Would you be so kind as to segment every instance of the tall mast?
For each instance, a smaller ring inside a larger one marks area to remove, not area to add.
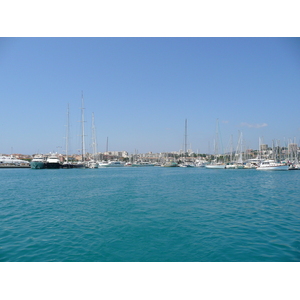
[[[216,135],[215,140],[216,138],[215,143],[215,155],[216,155],[220,154],[217,152],[219,152],[218,145],[219,140],[218,125],[218,120],[217,118],[216,125]]]
[[[243,141],[243,135],[241,131],[241,135],[240,150],[240,158],[242,162],[243,160],[243,149],[244,151],[243,146],[244,148]],[[244,154],[244,158],[245,160],[245,156]]]
[[[230,162],[234,161],[233,160],[233,137],[231,134],[230,145]]]
[[[242,163],[243,160],[242,159],[243,144],[241,143],[243,143],[242,138],[242,132],[239,131],[239,137],[237,146],[236,150],[236,154],[234,155],[238,156],[237,161],[238,163]]]
[[[85,144],[84,125],[84,105],[83,92],[82,94],[82,100],[81,115],[82,131],[82,161],[84,161],[85,157],[85,151],[86,153]]]
[[[94,121],[94,111],[92,114],[92,145],[94,160],[95,158],[95,156],[97,152],[97,148],[96,135],[96,131]]]
[[[184,151],[186,157],[187,149],[187,119],[185,119],[185,138]]]
[[[68,102],[67,113],[67,123],[66,128],[67,126],[66,133],[66,160],[68,163],[68,156],[69,148],[68,150],[69,144],[69,104]]]

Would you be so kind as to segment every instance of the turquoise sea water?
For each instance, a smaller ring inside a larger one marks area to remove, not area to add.
[[[163,168],[159,167],[125,168],[39,170],[23,169],[0,169],[0,261],[74,261],[145,262],[149,261],[176,262],[228,262],[300,261],[300,171],[271,172],[252,170],[211,170],[199,168]]]

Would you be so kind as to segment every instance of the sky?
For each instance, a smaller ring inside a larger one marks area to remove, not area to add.
[[[219,125],[220,144],[223,151],[229,150],[232,136],[233,148],[237,146],[240,131],[243,135],[243,143],[246,148],[258,149],[260,136],[268,146],[275,140],[282,146],[295,139],[300,144],[300,125],[298,114],[300,107],[300,38],[258,37],[111,37],[56,38],[47,37],[2,37],[0,41],[0,97],[1,101],[0,120],[0,153],[6,154],[17,153],[27,154],[57,152],[64,153],[66,148],[67,108],[69,104],[69,148],[71,153],[81,153],[81,99],[84,98],[85,136],[87,151],[92,152],[92,113],[94,113],[97,138],[97,151],[105,152],[108,139],[108,151],[127,151],[131,153],[178,151],[184,147],[185,123],[187,118],[187,146],[195,152],[213,154],[217,120]]]

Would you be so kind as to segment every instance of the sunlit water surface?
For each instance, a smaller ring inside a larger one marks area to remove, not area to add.
[[[0,261],[102,261],[117,262],[128,261],[132,262],[161,261],[181,262],[252,261],[300,261],[300,171],[268,172],[253,170],[211,170],[199,168],[164,168],[158,167],[130,168],[119,168],[52,170],[0,169]]]

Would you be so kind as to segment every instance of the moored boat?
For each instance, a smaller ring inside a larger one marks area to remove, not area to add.
[[[199,167],[204,168],[205,166],[208,162],[205,160],[197,160],[195,163],[195,167]]]
[[[236,169],[236,165],[232,163],[230,163],[226,165],[225,168],[228,169]]]
[[[289,170],[300,170],[300,164],[298,163],[296,164],[291,164],[288,169]]]
[[[132,164],[132,167],[148,167],[153,166],[155,165],[149,162],[136,162]]]
[[[166,162],[166,163],[161,166],[163,167],[178,167],[178,164],[175,162]]]
[[[179,167],[195,167],[195,164],[192,162],[184,162],[184,163],[179,165]]]
[[[61,164],[59,160],[59,159],[56,154],[51,154],[47,159],[45,165],[46,168],[49,169],[57,169],[61,168],[62,165]]]
[[[87,162],[87,167],[93,169],[94,168],[98,168],[98,166],[99,166],[97,162],[93,160],[91,160]]]
[[[226,165],[223,163],[211,163],[213,164],[209,164],[205,165],[205,168],[210,169],[225,169]]]
[[[24,160],[21,160],[16,158],[12,155],[10,156],[0,155],[0,165],[4,165],[21,166],[28,166],[29,164],[29,162]]]
[[[289,169],[289,165],[281,163],[275,162],[275,160],[265,160],[260,163],[260,165],[255,169],[258,170],[275,171],[284,171]]]
[[[31,169],[44,169],[45,167],[45,160],[43,156],[44,155],[35,155],[31,161],[30,164]]]
[[[111,161],[105,162],[107,161],[101,161],[103,162],[99,162],[98,165],[99,168],[104,167],[124,167],[125,163],[124,165],[124,162],[118,161]]]

